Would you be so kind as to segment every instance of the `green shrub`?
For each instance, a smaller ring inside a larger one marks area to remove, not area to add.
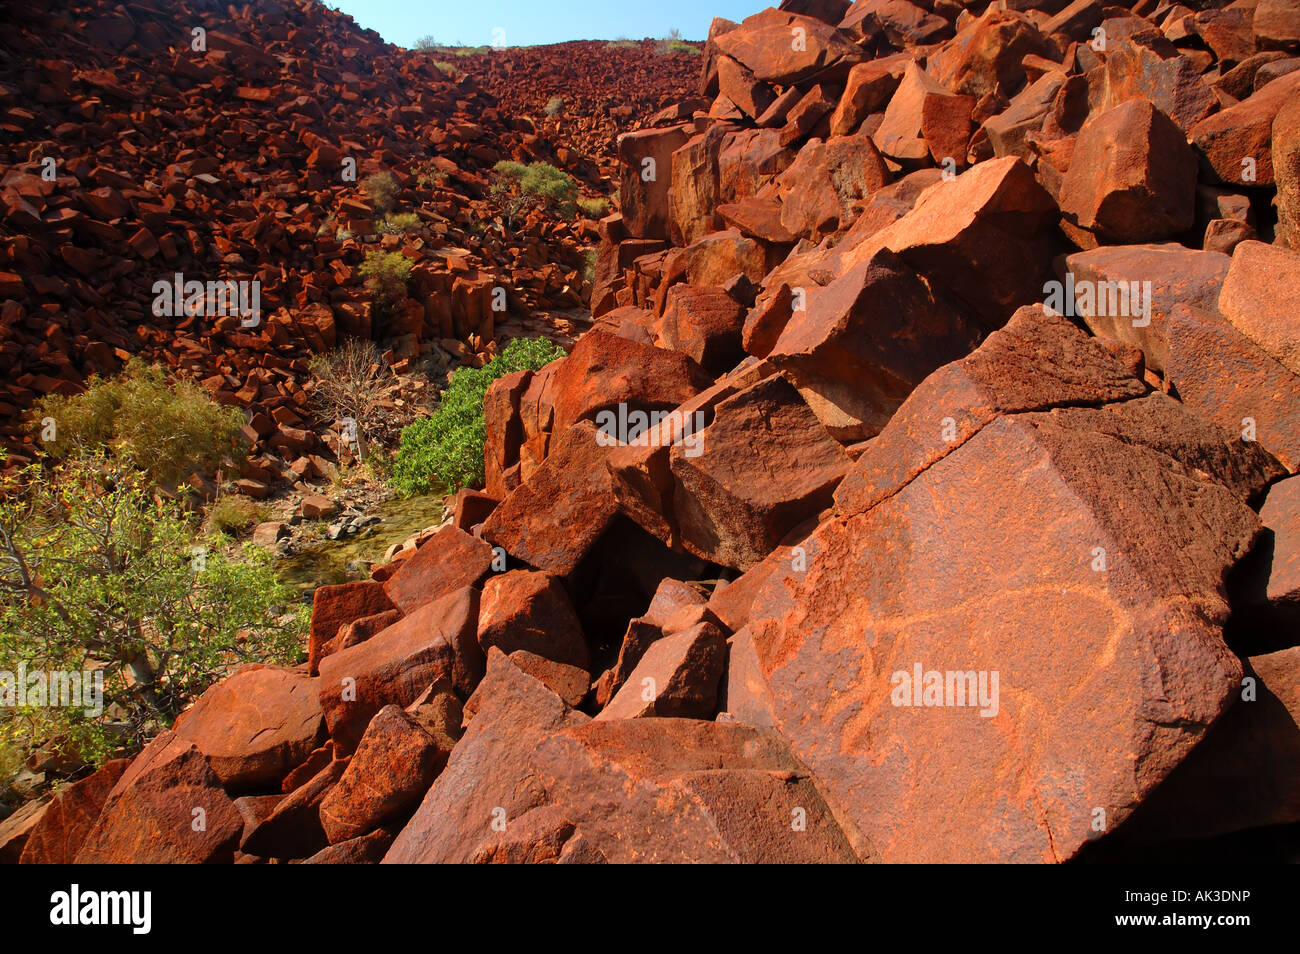
[[[0,656],[10,671],[74,673],[102,669],[103,710],[44,705],[38,699],[16,708],[16,699],[0,710],[0,742],[29,749],[39,743],[96,763],[119,745],[136,746],[169,723],[194,698],[232,668],[244,662],[294,664],[300,660],[307,612],[275,578],[267,555],[246,544],[239,559],[224,554],[222,538],[203,538],[183,511],[154,496],[148,476],[105,454],[73,458],[46,470],[33,464],[0,482]]]
[[[615,40],[607,42],[606,46],[609,48],[634,50],[639,49],[640,44],[625,37],[621,37]]]
[[[421,226],[421,221],[418,215],[414,213],[392,213],[382,219],[377,228],[381,234],[403,234],[417,231]]]
[[[390,172],[385,171],[371,175],[362,181],[362,189],[370,199],[376,211],[382,215],[391,211],[401,191],[401,186]]]
[[[536,370],[565,354],[560,348],[544,338],[514,340],[497,356],[480,369],[462,368],[455,372],[437,407],[431,415],[404,428],[392,471],[393,486],[403,494],[410,496],[438,491],[452,493],[466,486],[481,486],[484,479],[483,447],[486,436],[483,402],[490,383],[505,375],[520,370]]]
[[[681,39],[680,29],[672,29],[667,36],[657,43],[657,49],[660,54],[671,54],[678,53],[692,55],[701,55],[701,49]]]
[[[251,499],[237,494],[229,494],[221,497],[209,508],[207,517],[208,525],[217,532],[231,536],[241,535],[263,519],[264,509]]]
[[[576,203],[579,212],[587,218],[598,219],[608,214],[610,207],[610,201],[606,198],[601,197],[597,198],[579,198]]]
[[[145,472],[154,484],[176,486],[192,473],[212,474],[222,461],[242,454],[246,442],[240,432],[244,419],[241,410],[218,406],[199,386],[184,380],[169,385],[162,370],[134,357],[116,378],[91,377],[84,392],[70,397],[56,394],[45,397],[35,404],[31,427],[53,459],[61,459],[90,450],[106,449],[112,456]]]
[[[453,64],[445,61],[437,61],[432,65],[449,78],[456,79],[463,75],[461,70]]]
[[[378,250],[369,250],[360,268],[360,275],[366,279],[366,287],[376,305],[386,309],[403,300],[407,294],[407,284],[414,264],[399,252],[386,252]]]
[[[492,192],[498,199],[512,226],[515,218],[521,212],[534,206],[555,209],[565,214],[571,213],[578,191],[577,183],[567,173],[548,163],[536,162],[526,166],[517,162],[501,161],[494,166]]]

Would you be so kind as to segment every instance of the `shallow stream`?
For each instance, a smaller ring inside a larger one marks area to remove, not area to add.
[[[307,593],[320,585],[343,583],[366,577],[362,563],[380,561],[390,545],[402,542],[422,529],[440,524],[444,514],[443,497],[435,495],[405,499],[395,497],[369,508],[367,512],[380,517],[381,521],[365,528],[355,535],[313,544],[292,555],[277,560],[274,565],[281,582]]]

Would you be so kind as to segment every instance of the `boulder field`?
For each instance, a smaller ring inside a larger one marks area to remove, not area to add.
[[[594,325],[561,360],[495,381],[486,399],[487,488],[459,497],[463,515],[361,582],[316,590],[309,663],[293,669],[245,667],[214,687],[131,761],[116,761],[0,827],[0,858],[25,862],[1050,862],[1151,859],[1168,843],[1215,845],[1267,828],[1294,842],[1300,807],[1300,2],[1283,0],[1213,4],[917,0],[789,0],[738,23],[715,19],[701,57],[698,97],[619,138],[620,210],[604,219],[591,301]]]

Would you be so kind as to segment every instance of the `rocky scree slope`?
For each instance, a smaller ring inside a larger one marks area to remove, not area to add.
[[[593,303],[597,323],[563,360],[498,380],[487,395],[487,487],[460,495],[454,521],[362,582],[317,589],[307,666],[244,669],[217,686],[129,763],[113,763],[7,827],[5,850],[26,860],[264,862],[1019,861],[1160,858],[1178,844],[1210,856],[1246,836],[1294,853],[1300,808],[1300,627],[1298,238],[1300,25],[1296,4],[1272,0],[1198,9],[1147,0],[1125,5],[798,0],[710,30],[701,90],[709,105],[621,137],[621,213],[605,218]],[[206,833],[188,825],[197,805],[207,809]]]
[[[314,420],[306,360],[348,337],[375,339],[398,375],[484,362],[503,338],[526,331],[565,332],[544,322],[545,313],[585,308],[584,252],[598,237],[593,223],[535,212],[507,226],[489,190],[492,168],[500,160],[559,163],[595,194],[594,163],[572,148],[557,149],[531,122],[505,111],[471,74],[449,79],[429,58],[396,48],[322,4],[288,0],[232,8],[220,3],[78,0],[47,11],[14,7],[0,43],[0,374],[0,419],[12,466],[36,455],[23,418],[34,400],[53,391],[72,393],[93,373],[111,374],[133,353],[201,382],[218,400],[250,410],[252,449],[241,488],[258,496],[279,478],[298,479],[292,463],[334,456],[316,432],[334,422]],[[250,328],[240,316],[156,315],[154,284],[182,280],[260,282],[260,321]],[[359,270],[368,251],[398,252],[413,264],[405,297],[388,309],[375,309]],[[400,185],[393,211],[419,216],[409,233],[377,234],[384,213],[361,187],[368,175],[389,171]],[[498,286],[507,290],[507,312],[493,311],[490,296]]]

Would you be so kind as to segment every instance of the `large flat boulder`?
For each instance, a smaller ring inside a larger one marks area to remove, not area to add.
[[[319,680],[300,672],[255,664],[246,666],[210,688],[174,722],[173,730],[179,738],[192,742],[206,758],[225,788],[233,792],[272,790],[318,746],[324,735],[324,721],[319,699]]]
[[[1222,642],[1224,574],[1252,543],[1260,523],[1245,501],[1277,472],[1265,454],[1198,420],[1162,394],[1115,402],[1127,373],[1114,358],[1062,319],[1025,309],[989,346],[1007,385],[1000,393],[941,370],[935,385],[920,387],[855,465],[874,475],[839,497],[837,517],[823,523],[802,544],[806,569],[773,578],[756,597],[748,620],[778,728],[813,774],[835,812],[857,830],[855,848],[882,861],[1062,861],[1102,830],[1112,830],[1189,752],[1226,708],[1242,673],[1240,663]],[[929,445],[911,452],[912,466],[890,459],[916,435],[933,433]],[[1005,362],[1018,349],[996,339],[1016,338],[1029,346],[1018,362]],[[1066,397],[1093,393],[1091,407]]]

